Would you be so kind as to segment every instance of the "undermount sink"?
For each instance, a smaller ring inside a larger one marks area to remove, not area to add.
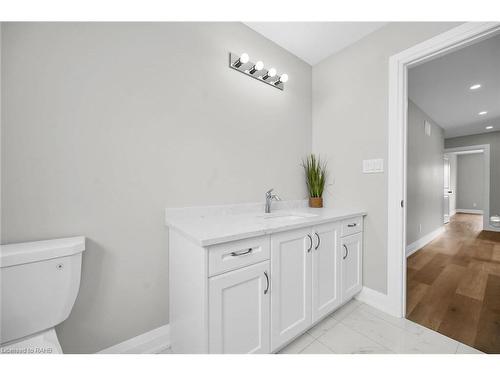
[[[295,220],[313,217],[319,216],[315,214],[299,213],[295,213],[291,212],[293,213],[271,213],[260,215],[258,217],[266,219],[280,219]]]

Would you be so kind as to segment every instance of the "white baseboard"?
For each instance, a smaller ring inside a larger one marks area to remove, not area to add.
[[[367,287],[363,286],[363,287],[359,294],[355,296],[355,299],[367,304],[390,315],[396,316],[394,312],[396,311],[392,305],[392,302],[387,295]]]
[[[165,325],[145,333],[100,351],[98,354],[155,354],[170,348],[170,332],[169,325]]]
[[[476,214],[481,215],[483,214],[483,210],[467,209],[456,209],[456,213]]]
[[[457,212],[457,210],[455,209],[451,210],[450,211],[450,217],[456,214]]]
[[[406,247],[406,257],[408,257],[432,241],[437,237],[442,234],[445,230],[444,226],[441,227],[428,234],[416,241],[412,243]]]

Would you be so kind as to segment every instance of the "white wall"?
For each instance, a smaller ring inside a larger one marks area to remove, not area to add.
[[[406,245],[409,245],[443,226],[444,198],[444,130],[415,104],[409,100],[408,109],[407,176],[407,206]],[[424,124],[425,120],[431,124],[431,136],[425,135]],[[410,79],[409,85],[413,84]]]
[[[265,190],[274,187],[283,199],[306,198],[300,161],[311,149],[311,67],[241,23],[7,23],[2,26],[2,230],[2,243],[18,242],[84,234],[88,239],[84,257],[80,292],[71,316],[57,330],[64,352],[88,354],[168,323],[168,260],[167,233],[164,223],[164,207],[263,201]],[[282,92],[228,68],[228,51],[239,53],[245,51],[291,76]]]
[[[484,208],[483,202],[484,186],[484,153],[478,154],[463,154],[457,155],[457,210],[483,210]]]
[[[388,97],[388,61],[390,56],[454,27],[458,23],[391,23],[325,60],[313,67],[313,151],[324,154],[327,158],[334,182],[325,198],[325,204],[330,207],[343,206],[352,206],[363,207],[368,213],[365,223],[364,270],[363,268],[364,285],[385,294],[387,287],[387,174],[362,174],[362,159],[383,158],[387,161]]]

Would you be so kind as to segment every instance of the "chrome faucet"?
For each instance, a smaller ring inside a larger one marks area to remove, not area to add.
[[[278,194],[272,193],[274,189],[270,189],[270,190],[266,192],[266,196],[265,213],[270,213],[271,211],[271,206],[272,200],[274,200],[278,201],[282,199],[277,195]]]

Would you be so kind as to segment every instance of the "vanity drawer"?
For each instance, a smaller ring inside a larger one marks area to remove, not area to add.
[[[209,276],[213,276],[219,274],[270,259],[270,240],[269,236],[261,236],[215,245],[208,248],[208,256]]]
[[[360,217],[356,217],[348,219],[342,221],[341,228],[341,237],[342,237],[357,233],[362,232],[363,228],[363,220],[362,216],[358,216]]]

